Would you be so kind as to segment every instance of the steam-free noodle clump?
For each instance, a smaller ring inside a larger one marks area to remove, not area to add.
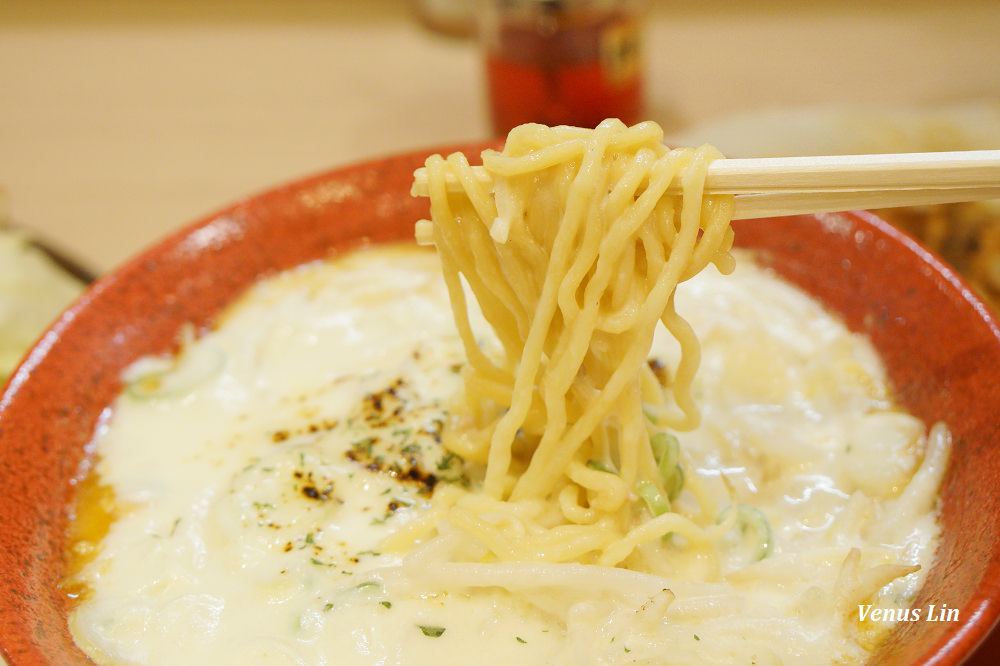
[[[512,131],[502,152],[485,151],[482,164],[492,178],[494,192],[488,192],[462,154],[430,157],[426,166],[432,221],[418,224],[418,238],[437,247],[467,358],[463,402],[455,408],[448,446],[463,458],[486,464],[482,495],[462,499],[450,513],[499,560],[575,561],[614,566],[629,558],[634,548],[673,531],[687,535],[692,547],[710,547],[712,534],[725,532],[732,524],[706,530],[668,507],[682,484],[676,442],[665,428],[690,430],[701,420],[690,390],[699,355],[698,340],[674,308],[675,287],[713,262],[723,273],[732,271],[731,197],[705,197],[703,191],[706,168],[716,154],[711,148],[667,150],[659,126],[649,122],[629,128],[611,119],[594,130],[526,125]],[[683,353],[665,392],[646,363],[658,321],[680,342]],[[491,356],[480,348],[469,323],[464,281],[499,340],[501,353]],[[493,518],[482,517],[486,497],[495,501]],[[461,183],[461,192],[448,193],[448,178]],[[632,557],[631,565],[640,570],[657,570]],[[679,183],[680,196],[668,196],[668,188]],[[649,507],[636,506],[641,495]]]

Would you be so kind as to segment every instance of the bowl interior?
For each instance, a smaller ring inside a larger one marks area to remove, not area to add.
[[[219,310],[260,277],[355,246],[411,237],[414,220],[428,216],[427,202],[409,197],[413,169],[422,165],[428,150],[333,171],[255,196],[181,230],[99,282],[55,323],[12,377],[0,401],[0,557],[0,647],[12,664],[90,664],[73,643],[66,626],[67,598],[60,592],[68,503],[98,417],[120,389],[119,373],[137,357],[170,349],[182,324],[209,325]],[[941,603],[960,610],[960,622],[902,622],[875,659],[881,664],[957,663],[983,639],[997,617],[1000,580],[1000,451],[1000,352],[1000,326],[955,274],[922,248],[874,216],[855,213],[737,222],[737,244],[758,251],[759,259],[839,313],[852,329],[868,334],[885,361],[899,401],[928,424],[946,420],[954,435],[953,459],[942,488],[944,533],[936,561],[915,606]],[[476,155],[482,146],[464,148]]]

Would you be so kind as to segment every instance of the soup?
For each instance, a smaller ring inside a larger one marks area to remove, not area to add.
[[[681,663],[820,663],[862,661],[891,622],[859,620],[858,604],[887,609],[907,608],[933,556],[937,533],[934,490],[945,464],[947,437],[939,430],[926,437],[921,423],[895,407],[878,359],[869,345],[801,293],[741,256],[733,277],[707,270],[679,289],[677,306],[702,339],[704,360],[695,385],[704,413],[703,426],[678,436],[683,451],[721,508],[733,492],[739,504],[756,510],[750,521],[731,530],[719,577],[705,579],[701,562],[686,562],[675,577],[617,578],[617,571],[551,570],[549,585],[518,588],[435,562],[433,553],[384,551],[385,539],[431,510],[433,497],[477,483],[477,471],[444,450],[439,441],[448,399],[460,386],[463,357],[435,254],[412,247],[361,250],[327,263],[306,266],[260,283],[228,310],[217,329],[186,344],[177,359],[146,358],[130,370],[128,388],[106,415],[94,441],[99,481],[113,491],[115,521],[77,580],[85,589],[70,618],[75,639],[97,663],[378,663],[464,663],[473,652],[481,663],[653,663],[664,654]],[[849,581],[882,564],[922,567],[885,585],[871,598],[852,598]],[[650,355],[653,365],[669,364],[678,350],[661,333]],[[479,319],[478,333],[487,340],[490,332]]]

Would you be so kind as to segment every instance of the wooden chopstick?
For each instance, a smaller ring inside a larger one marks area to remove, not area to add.
[[[1000,186],[1000,150],[805,157],[797,157],[717,160],[709,166],[705,189],[720,194],[743,194],[814,191],[837,192],[854,191],[942,189],[954,187],[965,188]]]
[[[990,187],[968,188],[948,188],[917,190],[913,189],[885,190],[877,191],[871,190],[835,192],[790,192],[735,195],[733,219],[752,219],[793,215],[858,210],[877,210],[883,208],[943,204],[1000,199],[1000,184]]]
[[[1000,198],[1000,150],[950,152],[715,160],[709,167],[705,186],[707,194],[735,194],[735,219],[744,219],[795,214],[971,201]],[[421,168],[414,172],[413,195],[427,196],[427,173]],[[491,177],[483,167],[473,167],[474,175],[488,188],[492,187]],[[449,177],[446,186],[451,190],[461,190],[460,184]]]

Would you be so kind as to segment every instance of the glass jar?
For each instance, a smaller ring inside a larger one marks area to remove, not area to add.
[[[640,121],[644,112],[644,73],[641,39],[646,7],[645,0],[485,0],[481,18],[480,32],[484,53],[490,110],[494,131],[499,135],[505,134],[514,126],[528,122],[594,127],[605,118],[616,117],[630,125]]]

